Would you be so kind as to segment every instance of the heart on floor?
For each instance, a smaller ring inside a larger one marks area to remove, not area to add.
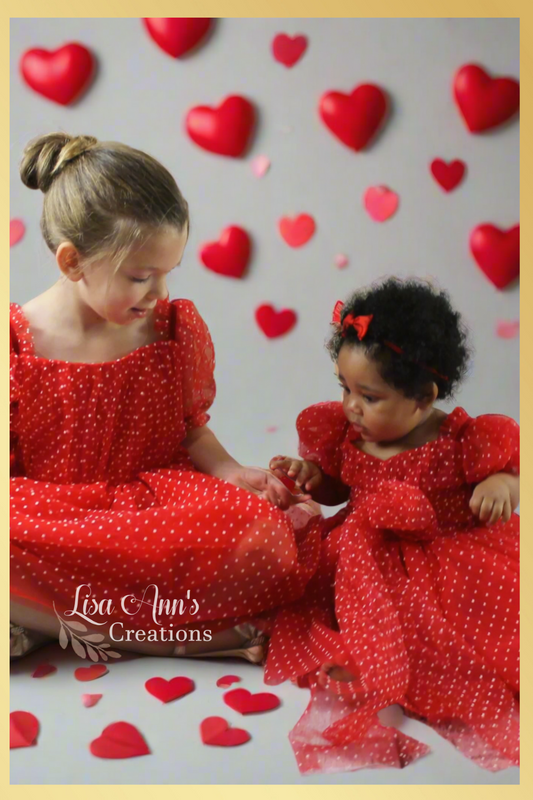
[[[20,219],[10,219],[10,247],[12,247],[22,240],[24,236],[26,228],[24,222]]]
[[[57,671],[57,667],[48,663],[44,663],[38,665],[32,674],[32,678],[42,678]]]
[[[280,699],[275,695],[271,693],[261,693],[253,694],[247,690],[241,688],[226,692],[223,696],[224,702],[232,709],[242,714],[259,713],[272,710],[280,706]]]
[[[187,677],[178,676],[168,680],[161,677],[155,677],[150,679],[145,682],[145,688],[149,693],[164,703],[180,698],[194,691],[195,687],[194,681]]]
[[[32,713],[25,711],[15,711],[10,714],[10,749],[32,746],[36,741],[39,731],[39,721]]]
[[[316,227],[315,221],[311,215],[303,213],[294,218],[282,217],[279,221],[278,225],[281,236],[288,245],[294,248],[300,247],[307,243],[315,233]]]
[[[83,705],[87,708],[95,706],[103,696],[102,694],[82,694],[82,701]]]
[[[91,753],[95,756],[106,759],[122,759],[150,754],[150,750],[140,731],[133,725],[123,721],[119,721],[109,725],[103,730],[101,735],[90,743],[89,748]]]
[[[200,733],[202,741],[205,745],[230,747],[240,745],[245,743],[251,739],[250,735],[247,731],[237,728],[230,728],[226,720],[220,717],[215,716],[204,719],[200,725]]]
[[[278,62],[289,68],[295,65],[301,58],[306,51],[308,42],[306,36],[302,35],[297,35],[293,37],[283,33],[276,35],[272,42],[272,51],[274,59]]]
[[[444,191],[450,192],[460,184],[465,174],[466,166],[464,162],[457,159],[448,163],[438,157],[431,162],[430,167],[431,172],[434,178]]]
[[[76,669],[73,676],[79,681],[85,682],[94,680],[108,673],[108,668],[104,665],[94,665],[87,667],[81,667]]]
[[[393,216],[397,210],[399,202],[399,198],[397,194],[385,186],[376,186],[367,188],[364,197],[364,206],[368,214],[374,221],[383,222]]]
[[[227,688],[231,685],[236,682],[240,682],[241,678],[237,676],[233,675],[227,675],[218,679],[216,683],[217,687]]]
[[[255,314],[256,321],[263,332],[268,338],[276,338],[287,333],[296,325],[297,319],[296,312],[290,309],[282,309],[278,313],[271,304],[263,304],[256,309]]]

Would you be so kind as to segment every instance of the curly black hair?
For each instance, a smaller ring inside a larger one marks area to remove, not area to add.
[[[449,398],[466,374],[471,350],[468,340],[468,333],[459,313],[452,308],[448,294],[424,281],[415,279],[402,280],[393,277],[355,292],[344,305],[341,312],[341,322],[326,345],[333,360],[337,360],[341,348],[344,344],[363,347],[367,356],[375,362],[384,380],[409,398],[422,399],[427,393],[428,383],[437,384],[439,400]],[[359,340],[356,329],[348,325],[342,337],[342,323],[348,314],[355,316],[373,316],[363,340]],[[394,347],[403,351],[398,353]]]

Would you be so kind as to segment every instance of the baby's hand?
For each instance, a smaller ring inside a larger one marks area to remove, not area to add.
[[[474,515],[478,516],[481,521],[486,522],[490,526],[501,519],[505,522],[510,520],[513,508],[512,505],[511,493],[508,482],[497,474],[489,477],[477,485],[470,501],[470,508]]]
[[[279,469],[287,473],[288,476],[293,479],[298,487],[308,492],[316,491],[322,480],[322,473],[319,467],[312,462],[299,459],[294,459],[283,456],[277,456],[270,460],[269,466],[272,471]]]

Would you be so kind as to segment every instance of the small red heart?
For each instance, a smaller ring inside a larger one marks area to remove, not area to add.
[[[97,704],[103,695],[101,694],[82,694],[82,702],[84,706],[88,708],[93,706]]]
[[[57,672],[57,667],[53,665],[46,663],[38,665],[32,674],[32,678],[41,678],[53,673]]]
[[[194,48],[207,33],[212,23],[212,18],[143,18],[144,25],[149,35],[162,50],[174,58],[178,58]]]
[[[97,757],[109,759],[116,759],[127,758],[145,755],[151,752],[147,744],[139,730],[133,725],[124,721],[120,721],[109,725],[103,730],[101,736],[93,740],[90,744],[89,748],[91,753]]]
[[[164,703],[174,700],[188,694],[195,689],[195,685],[193,681],[187,677],[177,677],[167,680],[161,677],[154,677],[145,682],[145,688],[149,693]]]
[[[470,64],[460,68],[454,76],[453,89],[454,98],[470,132],[478,133],[502,124],[511,118],[519,109],[520,89],[518,81],[512,78],[492,78],[480,65]]]
[[[233,683],[241,681],[240,677],[233,675],[226,675],[219,679],[216,683],[217,687],[221,687],[225,688],[229,687]]]
[[[245,689],[240,688],[226,692],[223,696],[224,702],[232,709],[242,714],[259,713],[275,709],[280,706],[280,701],[278,697],[271,693],[261,693],[253,694]]]
[[[81,667],[76,669],[74,673],[75,678],[80,681],[84,682],[94,680],[102,676],[108,672],[108,668],[104,665],[95,665],[97,664],[87,667]]]
[[[396,212],[399,202],[399,198],[396,193],[384,186],[378,186],[374,187],[369,187],[366,191],[364,197],[364,206],[369,215],[374,221],[383,222],[389,218]]]
[[[218,108],[212,108],[208,106],[197,106],[188,111],[185,122],[188,135],[195,143],[205,150],[230,157],[238,157],[243,155],[249,145],[255,122],[255,112],[251,103],[245,98],[234,94],[225,99]]]
[[[276,312],[273,306],[269,304],[263,304],[256,309],[255,316],[258,325],[268,338],[276,338],[290,331],[295,325],[297,320],[297,316],[295,312],[289,309],[284,309],[278,312]]]
[[[470,250],[479,267],[496,287],[501,290],[518,278],[520,262],[519,224],[505,231],[491,224],[482,224],[473,229],[470,236]]]
[[[237,226],[230,226],[223,231],[218,242],[207,243],[201,247],[199,255],[201,260],[207,268],[218,274],[234,278],[241,278],[246,270],[249,261],[251,250],[251,239],[245,230]]]
[[[48,51],[44,49],[29,49],[23,55],[20,62],[20,70],[23,78],[27,85],[35,91],[48,99],[65,106],[77,100],[88,87],[95,72],[96,61],[90,51],[83,45],[76,43],[71,43],[63,46],[54,51]]]
[[[498,337],[505,339],[512,339],[517,337],[519,333],[519,320],[512,320],[510,321],[502,320],[497,323],[496,332]]]
[[[15,711],[10,714],[10,749],[22,747],[28,747],[34,744],[39,732],[39,721],[32,713],[24,711]]]
[[[304,35],[299,35],[292,37],[285,34],[277,34],[272,41],[272,52],[275,60],[289,68],[295,65],[306,51],[308,42]]]
[[[435,179],[444,190],[448,192],[456,188],[463,178],[465,172],[466,166],[464,162],[460,160],[455,160],[449,163],[437,158],[432,161],[430,167],[432,174]]]
[[[230,728],[226,720],[220,717],[208,717],[201,722],[200,727],[200,733],[202,741],[206,745],[229,746],[236,746],[244,743],[250,740],[251,736],[248,732],[242,729],[234,728]]]
[[[11,219],[10,222],[10,247],[11,247],[18,243],[23,237],[25,233],[25,225],[23,221],[19,219]]]
[[[288,245],[294,248],[299,247],[307,243],[314,234],[316,229],[316,225],[313,217],[307,214],[299,214],[296,218],[292,219],[288,217],[282,217],[279,221],[278,225],[280,233],[282,237]]]
[[[335,91],[330,91],[321,96],[319,107],[319,112],[323,121],[336,137],[348,147],[356,151],[362,150],[375,135],[383,122],[387,111],[387,100],[384,91],[377,86],[370,84],[363,84],[356,87],[349,95]]]

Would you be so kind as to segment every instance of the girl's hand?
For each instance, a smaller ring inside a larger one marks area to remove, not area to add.
[[[494,475],[489,477],[477,485],[470,501],[470,508],[474,515],[478,516],[480,520],[490,525],[501,519],[507,523],[511,517],[513,506],[512,495],[509,481],[505,475]]]
[[[311,499],[310,495],[303,494],[296,497],[271,473],[267,470],[256,467],[242,467],[235,471],[229,480],[233,484],[250,492],[258,495],[284,510],[295,504],[306,502]]]
[[[286,472],[290,478],[294,479],[297,486],[303,490],[310,492],[316,490],[322,481],[322,473],[319,467],[311,461],[290,458],[283,456],[277,456],[270,460],[269,468],[273,470],[280,469]]]

